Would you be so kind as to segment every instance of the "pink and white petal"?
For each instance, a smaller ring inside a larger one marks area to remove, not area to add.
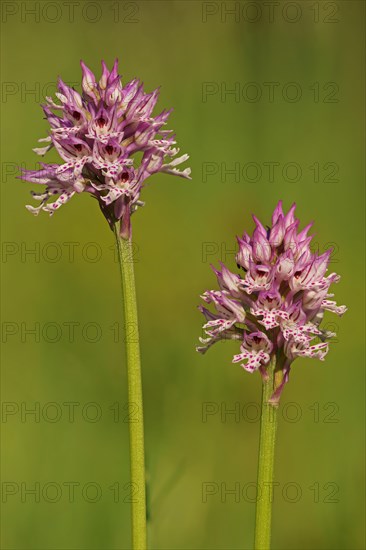
[[[68,171],[74,167],[74,162],[72,161],[70,161],[58,166],[60,167],[58,167],[56,170],[56,174],[61,174]]]
[[[42,193],[37,193],[33,191],[31,191],[31,193],[32,197],[36,200],[44,201],[45,200],[49,197],[49,193],[48,192]]]
[[[321,343],[319,344],[313,345],[308,347],[308,348],[302,350],[298,350],[297,355],[301,356],[320,359],[320,360],[324,360],[324,359],[328,352],[328,344],[326,343]]]
[[[246,363],[242,363],[240,366],[250,373],[252,373],[259,369],[262,364],[264,365],[268,363],[270,359],[270,355],[262,350],[258,351],[252,351],[252,352],[243,349],[242,353],[234,356],[232,362],[235,363],[244,360],[248,361]]]
[[[76,178],[80,178],[78,177],[81,176],[82,171],[86,163],[92,161],[92,157],[85,156],[80,159],[77,160],[74,165],[74,174]]]
[[[287,323],[280,326],[284,337],[287,342],[291,339],[293,339],[297,342],[306,343],[311,340],[311,337],[303,333],[296,324],[293,324]]]
[[[188,179],[191,179],[191,168],[187,168],[182,171],[181,171],[176,168],[170,168],[169,165],[163,165],[160,170],[162,172],[168,173],[169,174],[174,175]]]
[[[64,191],[58,198],[55,202],[51,203],[48,204],[43,207],[43,210],[49,212],[51,216],[58,208],[59,208],[70,200],[75,193],[74,191]]]
[[[261,360],[258,353],[257,355],[253,354],[248,360],[245,364],[241,364],[242,368],[246,370],[248,372],[252,373],[256,371],[260,368],[261,364]]]
[[[41,156],[45,155],[47,151],[53,147],[53,143],[50,143],[52,139],[51,136],[47,136],[46,138],[42,138],[37,141],[40,142],[44,142],[48,143],[48,145],[43,147],[33,148],[33,151],[37,154]]]
[[[59,105],[55,103],[51,97],[46,96],[46,100],[49,104],[52,109],[59,110],[64,110],[64,105]]]
[[[335,301],[327,300],[323,300],[321,304],[322,308],[337,314],[338,316],[342,316],[347,310],[347,308],[345,305],[339,306],[338,307]]]
[[[284,337],[288,342],[292,337],[295,342],[304,343],[306,344],[314,338],[314,335],[322,335],[322,331],[317,328],[313,323],[308,323],[304,325],[298,325],[294,323],[289,322],[285,322],[281,324],[281,329]]]
[[[268,330],[276,327],[280,325],[280,319],[288,320],[288,313],[281,310],[274,310],[276,309],[271,310],[259,309],[251,308],[251,313],[257,317],[259,316],[263,316],[263,319],[257,321],[260,323]]]
[[[39,147],[31,149],[36,153],[36,154],[40,156],[44,156],[53,146],[53,144],[51,144],[44,147]]]
[[[126,194],[125,190],[116,188],[112,188],[114,189],[110,189],[109,193],[105,196],[101,196],[101,200],[107,205],[109,205],[119,198],[121,196]]]
[[[299,327],[299,331],[307,334],[320,335],[322,334],[322,332],[317,326],[312,323],[308,323],[304,325]]]
[[[210,334],[215,334],[220,333],[226,330],[229,330],[235,323],[235,319],[226,320],[226,319],[219,318],[219,319],[212,320],[205,324],[203,327],[209,335]],[[209,329],[213,328],[214,330],[213,331],[209,330]]]
[[[251,352],[247,350],[243,350],[240,354],[237,354],[233,356],[233,358],[232,362],[235,363],[248,359],[252,356],[252,352]]]
[[[31,205],[26,205],[26,209],[30,212],[36,216],[38,216],[38,215],[43,208],[43,204],[40,205],[36,207],[35,207]]]

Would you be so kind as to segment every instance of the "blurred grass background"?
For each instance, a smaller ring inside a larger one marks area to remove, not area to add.
[[[150,547],[158,549],[250,549],[253,540],[254,506],[248,484],[255,482],[259,424],[249,403],[260,403],[260,379],[230,364],[235,345],[219,345],[202,357],[194,351],[203,321],[198,311],[199,294],[217,284],[208,264],[223,260],[234,270],[235,235],[252,229],[251,212],[267,224],[275,204],[281,197],[287,209],[296,200],[301,222],[315,221],[316,241],[322,251],[327,243],[335,243],[334,268],[343,278],[335,290],[338,303],[350,306],[343,319],[329,317],[339,335],[324,363],[297,359],[282,401],[278,439],[273,537],[273,549],[358,550],[364,548],[364,446],[363,283],[364,147],[363,70],[364,2],[298,2],[276,8],[272,23],[265,3],[230,2],[77,2],[72,22],[64,2],[38,2],[39,20],[23,11],[35,3],[3,2],[2,71],[2,241],[3,398],[2,445],[3,519],[2,548],[11,550],[82,549],[129,549],[129,503],[128,424],[124,421],[127,396],[123,341],[115,342],[113,325],[121,321],[121,300],[117,266],[113,260],[113,236],[90,197],[75,198],[50,220],[46,214],[34,219],[25,209],[32,186],[15,179],[15,165],[33,166],[37,159],[30,149],[48,132],[39,104],[59,74],[68,84],[80,81],[79,58],[99,74],[101,58],[111,64],[117,55],[124,82],[138,75],[148,92],[162,84],[159,107],[175,107],[168,127],[176,130],[179,147],[191,155],[192,182],[158,175],[152,178],[142,197],[147,205],[133,217],[143,367],[146,445],[151,501]],[[263,174],[255,183],[240,175],[239,181],[221,171],[252,162],[260,166]],[[243,89],[251,81],[264,92],[260,101],[220,94],[223,87]],[[300,181],[290,182],[281,172],[288,162],[301,166]],[[303,96],[296,102],[285,101],[281,91],[293,81]],[[37,323],[50,330],[37,341],[24,331]],[[42,411],[38,423],[30,414],[22,419],[20,411],[37,404]],[[217,413],[201,421],[206,402],[216,403]],[[23,491],[40,482],[40,503]],[[202,502],[203,483],[210,483],[218,492]],[[280,163],[273,182],[269,179],[265,162]],[[47,261],[56,249],[48,243],[56,243],[63,252],[57,262]],[[242,419],[219,413],[239,405]],[[229,489],[239,484],[239,499],[222,491],[222,482]],[[64,323],[78,322],[72,343]],[[76,402],[74,423],[69,421],[67,403]],[[325,179],[333,168],[325,163],[337,164],[336,182]],[[98,502],[87,502],[94,497],[92,482],[103,492]],[[95,344],[93,329],[88,323],[99,323],[101,335]],[[268,82],[277,82],[272,103],[268,99]],[[70,502],[67,483],[76,482],[74,502]],[[103,416],[91,423],[96,408],[87,403],[96,403]],[[67,251],[70,242],[77,243],[73,262]],[[23,252],[39,245],[39,258]],[[309,167],[319,162],[319,182]],[[93,250],[100,250],[100,260],[92,262]],[[319,83],[319,101],[315,101],[314,83]],[[209,82],[213,95],[202,97]],[[118,482],[120,489],[118,503],[113,500]],[[63,331],[59,339],[50,322]],[[62,416],[52,423],[58,406]],[[328,102],[332,89],[337,102]],[[116,402],[121,410],[115,423]],[[217,173],[205,177],[208,168]],[[236,16],[226,13],[234,6]]]

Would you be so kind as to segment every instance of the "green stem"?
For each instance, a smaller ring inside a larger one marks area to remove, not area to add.
[[[262,395],[262,404],[258,466],[257,489],[258,493],[256,509],[255,541],[254,546],[254,550],[269,550],[271,537],[271,524],[273,491],[274,456],[277,421],[277,407],[268,402],[274,390],[275,382],[275,374],[276,358],[274,355],[267,371],[269,376],[267,380],[263,382]]]
[[[146,499],[145,476],[144,447],[143,406],[140,355],[138,321],[133,259],[131,240],[120,237],[118,228],[116,223],[114,229],[118,253],[124,308],[125,342],[127,362],[128,396],[129,405],[134,407],[133,419],[129,423],[130,447],[130,472],[133,497],[132,498],[132,550],[146,550],[147,546],[146,533]]]

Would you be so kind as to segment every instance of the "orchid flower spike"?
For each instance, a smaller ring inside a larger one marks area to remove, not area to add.
[[[43,157],[53,146],[62,159],[62,164],[41,164],[41,170],[22,170],[21,179],[46,186],[42,193],[32,193],[34,199],[41,201],[37,207],[27,205],[27,209],[37,216],[42,209],[51,215],[76,194],[85,192],[97,199],[102,212],[111,226],[120,221],[121,236],[128,239],[131,234],[130,216],[134,211],[145,203],[140,201],[140,194],[146,180],[150,175],[161,172],[179,176],[190,179],[190,168],[180,171],[177,167],[189,158],[186,154],[177,157],[178,152],[172,131],[163,129],[171,111],[164,111],[154,118],[152,112],[157,102],[159,90],[145,95],[141,82],[135,79],[123,86],[118,71],[117,59],[111,71],[102,63],[102,75],[98,82],[90,69],[82,61],[82,95],[59,79],[56,96],[60,103],[55,103],[50,97],[46,98],[46,104],[42,106],[50,127],[49,136],[38,140],[46,145],[33,150]],[[136,161],[135,153],[140,153],[141,162]],[[52,196],[55,200],[50,202]]]
[[[328,351],[328,341],[336,335],[320,327],[326,309],[340,316],[348,309],[343,305],[338,307],[329,291],[330,285],[339,281],[340,277],[336,273],[326,274],[330,260],[331,250],[319,255],[310,250],[311,237],[307,236],[311,223],[298,233],[299,221],[294,216],[296,204],[284,215],[281,200],[273,212],[272,225],[267,230],[255,216],[256,227],[252,237],[245,233],[242,239],[238,237],[239,248],[236,258],[239,274],[230,272],[223,264],[221,270],[214,269],[220,289],[205,292],[202,297],[204,301],[214,307],[214,312],[200,305],[200,309],[207,320],[203,327],[207,337],[200,339],[201,344],[196,350],[204,354],[214,343],[225,339],[238,340],[241,344],[240,353],[233,356],[233,363],[239,363],[250,374],[258,370],[265,380],[268,376],[267,369],[272,357],[276,355],[276,370],[279,374],[270,402],[276,406],[287,381],[292,363],[298,357],[324,359]]]

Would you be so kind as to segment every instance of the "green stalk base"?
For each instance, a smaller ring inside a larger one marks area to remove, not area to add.
[[[125,340],[127,363],[128,393],[129,407],[133,407],[134,414],[130,418],[129,425],[130,447],[130,472],[132,495],[131,499],[132,543],[133,550],[146,550],[147,546],[146,525],[146,498],[145,475],[144,444],[143,405],[140,354],[138,320],[135,284],[132,245],[131,240],[121,238],[116,223],[114,230],[116,240],[120,270],[124,310]]]
[[[267,380],[263,382],[262,395],[262,405],[258,465],[256,517],[254,550],[270,550],[273,489],[274,463],[274,457],[277,422],[277,407],[268,402],[274,390],[274,373],[277,359],[273,357],[267,371],[269,376]]]

